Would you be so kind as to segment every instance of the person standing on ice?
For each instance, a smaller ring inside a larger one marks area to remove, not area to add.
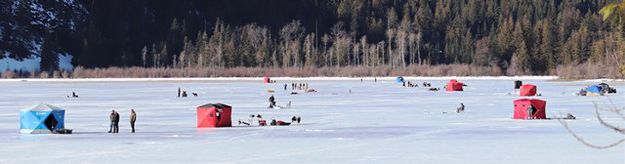
[[[131,133],[135,133],[135,127],[136,117],[136,113],[133,108],[132,110],[131,108],[130,120],[131,130],[132,128]]]
[[[108,133],[112,133],[114,128],[115,118],[115,110],[112,110],[111,114],[109,116],[110,122],[111,120],[110,124],[110,128],[108,132]]]
[[[284,89],[286,92],[287,88],[287,84],[284,84]]]
[[[534,119],[534,115],[536,111],[533,105],[530,105],[527,109],[527,119]]]
[[[118,131],[119,115],[115,110],[112,110],[112,111],[109,117],[111,122],[110,127],[110,131],[109,129],[108,133],[117,133]]]
[[[113,133],[118,133],[119,131],[119,125],[120,117],[119,113],[115,111],[114,114],[114,122]]]

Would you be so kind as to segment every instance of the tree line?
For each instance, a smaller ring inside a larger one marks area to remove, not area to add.
[[[510,0],[463,0],[459,1],[431,0],[324,0],[230,1],[226,0],[210,1],[193,0],[185,1],[154,1],[144,0],[132,1],[114,0],[108,1],[82,0],[87,14],[71,41],[74,64],[89,68],[114,66],[125,67],[135,66],[164,68],[209,67],[229,68],[236,67],[263,67],[282,68],[363,66],[370,67],[386,66],[400,68],[416,65],[463,64],[499,68],[509,75],[528,74],[552,74],[558,66],[585,63],[622,66],[625,49],[625,32],[622,24],[603,20],[598,11],[613,0],[562,0],[540,1]]]

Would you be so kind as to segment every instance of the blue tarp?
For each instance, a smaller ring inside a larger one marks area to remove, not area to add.
[[[41,103],[30,108],[25,109],[21,110],[19,115],[20,125],[20,133],[51,133],[55,129],[60,129],[64,128],[64,118],[65,110],[48,104]]]
[[[404,78],[400,76],[398,76],[395,81],[398,83],[403,83],[404,82]]]
[[[594,93],[601,93],[602,91],[602,87],[597,85],[591,85],[593,86],[588,86],[586,89],[587,92]]]

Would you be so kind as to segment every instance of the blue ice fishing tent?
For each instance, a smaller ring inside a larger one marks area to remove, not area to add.
[[[64,118],[65,110],[58,107],[47,104],[41,103],[32,107],[21,110],[19,115],[20,127],[20,133],[27,133],[31,134],[38,133],[52,133],[56,129],[64,129]]]
[[[402,76],[398,76],[395,81],[398,83],[403,83],[404,82],[404,78]]]
[[[601,93],[602,91],[602,87],[598,85],[590,85],[592,86],[588,86],[586,89],[587,92],[596,93]]]

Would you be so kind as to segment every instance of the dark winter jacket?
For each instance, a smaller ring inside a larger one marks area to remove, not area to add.
[[[274,96],[272,96],[269,98],[269,102],[274,102],[275,100]]]
[[[112,122],[119,123],[120,119],[120,117],[119,113],[115,113],[114,116],[115,117],[111,120],[114,121]]]

